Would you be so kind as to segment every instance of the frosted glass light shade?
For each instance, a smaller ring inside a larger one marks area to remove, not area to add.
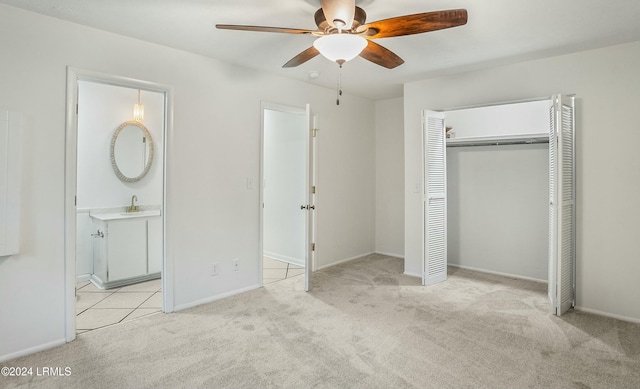
[[[135,121],[142,122],[144,119],[144,107],[142,104],[138,103],[134,104],[133,117]]]
[[[348,34],[332,34],[321,37],[314,41],[313,45],[323,56],[332,61],[337,62],[345,62],[351,60],[360,54],[367,45],[368,43],[366,39],[358,35]]]

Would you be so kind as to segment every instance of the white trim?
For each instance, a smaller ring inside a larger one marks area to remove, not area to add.
[[[25,356],[56,347],[64,345],[67,341],[64,339],[59,339],[54,341],[43,344],[16,352],[0,356],[0,362],[5,362],[17,358]]]
[[[261,288],[263,285],[264,251],[264,146],[265,138],[264,136],[265,128],[264,124],[265,118],[264,110],[271,104],[261,101],[260,108],[260,138],[259,161],[259,176],[258,180],[259,190],[259,241],[258,247],[259,269],[259,284]]]
[[[263,257],[265,257],[299,266],[304,267],[304,261],[303,259],[291,257],[267,251],[263,251]]]
[[[65,231],[64,245],[65,253],[65,338],[67,342],[73,341],[76,337],[75,287],[76,283],[76,221],[77,211],[75,201],[77,190],[77,118],[76,109],[78,102],[78,81],[86,81],[124,87],[142,89],[165,94],[165,126],[163,130],[164,145],[163,180],[163,202],[161,211],[164,223],[163,228],[163,269],[162,278],[163,312],[170,312],[174,311],[174,287],[173,258],[169,255],[170,245],[167,233],[167,192],[169,175],[167,169],[172,147],[168,144],[173,142],[173,109],[172,102],[173,88],[167,85],[76,68],[69,66],[67,70],[66,90],[65,173],[64,217]]]
[[[64,202],[64,225],[65,239],[64,243],[65,257],[65,296],[64,300],[65,304],[64,320],[65,324],[65,338],[67,342],[73,341],[76,337],[75,287],[76,269],[76,240],[77,218],[76,205],[77,183],[77,126],[76,105],[78,101],[78,71],[68,66],[66,85],[66,118],[65,141],[65,176],[64,183],[65,187]]]
[[[0,109],[0,122],[3,122],[7,131],[3,134],[4,144],[1,153],[0,159],[2,159],[2,174],[4,178],[5,185],[2,191],[2,197],[7,200],[2,202],[0,222],[4,227],[1,232],[0,243],[0,258],[4,258],[20,254],[20,239],[21,193],[24,195],[21,191],[22,171],[22,150],[26,148],[23,145],[23,113]]]
[[[404,255],[393,253],[391,253],[379,251],[375,250],[374,254],[378,254],[391,257],[402,259],[404,259]]]
[[[513,100],[493,102],[491,103],[477,104],[465,106],[461,106],[443,109],[437,109],[433,111],[439,112],[443,112],[469,109],[480,108],[505,105],[526,103],[539,101],[552,100],[553,96],[546,96],[544,97],[539,97],[524,99]],[[572,96],[573,94],[568,95]]]
[[[548,282],[547,280],[543,280],[530,277],[523,276],[507,273],[494,271],[483,269],[448,263],[448,266],[454,267],[467,270],[483,273],[495,275],[524,280],[531,281],[539,283],[547,284]]]
[[[422,279],[422,275],[418,273],[408,272],[405,271],[403,274],[407,276],[410,276],[420,278],[421,281]]]
[[[161,213],[163,216],[163,252],[162,285],[163,313],[169,313],[174,311],[174,295],[175,291],[174,262],[174,257],[172,254],[172,240],[169,238],[170,234],[169,223],[170,215],[167,211],[169,200],[168,192],[170,187],[169,183],[173,175],[169,173],[169,162],[172,158],[174,145],[173,108],[173,97],[174,91],[172,86],[156,84],[164,89],[165,101],[165,121],[163,151],[164,160],[163,165],[163,170],[164,174],[163,179],[164,184],[163,189],[163,202],[161,205]]]
[[[597,310],[583,307],[579,306],[574,306],[574,310],[586,313],[593,314],[620,320],[627,322],[635,323],[640,324],[640,318],[636,318],[624,316],[602,311]]]
[[[267,109],[280,112],[287,113],[291,113],[305,115],[306,111],[304,107],[299,107],[291,106],[263,101],[261,101],[261,106],[262,110]]]
[[[341,260],[325,265],[321,266],[316,269],[319,270],[327,268],[348,262],[354,260],[358,259],[375,254],[377,254],[374,252],[370,252],[368,253],[359,255]]]
[[[222,299],[253,290],[258,289],[262,287],[261,282],[259,284],[251,285],[251,286],[235,290],[217,295],[209,297],[195,301],[184,304],[178,305],[174,307],[174,312],[180,311],[195,307],[201,305],[209,303]]]
[[[91,279],[91,274],[82,274],[84,275],[80,275],[76,276],[76,283],[85,282],[89,282]]]

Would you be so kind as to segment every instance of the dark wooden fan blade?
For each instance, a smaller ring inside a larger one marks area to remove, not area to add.
[[[288,28],[274,27],[259,26],[239,25],[216,24],[216,28],[220,29],[235,30],[247,31],[264,32],[281,33],[294,34],[311,34],[314,30],[309,30]]]
[[[360,54],[361,57],[385,68],[392,69],[404,63],[404,60],[388,49],[374,42],[369,40],[367,46]]]
[[[304,63],[320,54],[319,52],[315,47],[311,46],[311,47],[297,55],[283,65],[283,68],[295,67]]]
[[[373,22],[366,25],[370,28],[365,35],[372,39],[409,35],[416,34],[459,26],[467,23],[467,11],[463,9],[450,10],[431,12],[402,16]]]

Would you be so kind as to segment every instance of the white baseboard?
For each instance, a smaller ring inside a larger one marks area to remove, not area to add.
[[[91,274],[85,274],[81,275],[77,275],[76,278],[76,283],[85,282],[87,282],[91,280]]]
[[[543,280],[529,277],[500,272],[477,268],[448,263],[448,266],[455,267],[463,269],[468,270],[489,274],[502,276],[519,279],[530,281],[547,284],[548,282],[547,280]]]
[[[327,264],[322,266],[315,269],[313,270],[319,270],[323,269],[337,265],[357,259],[359,259],[376,253],[374,252],[370,252],[368,253],[367,253],[348,258]]]
[[[66,343],[66,339],[61,339],[33,347],[29,348],[16,352],[2,356],[0,356],[0,362],[5,362],[9,360],[36,353],[42,351],[63,345]]]
[[[383,255],[396,258],[404,259],[404,255],[400,254],[386,252],[380,251],[375,251],[376,255],[377,254]]]
[[[267,251],[263,251],[263,256],[266,257],[280,261],[303,267],[305,266],[304,261],[304,257],[303,259],[291,257]]]
[[[238,294],[250,291],[262,287],[259,285],[253,285],[248,287],[231,291],[192,302],[175,306],[173,312],[176,312],[190,308],[215,301]]]
[[[409,272],[405,271],[403,274],[409,276],[415,277],[422,278],[422,275],[418,273]]]
[[[588,308],[579,306],[573,308],[578,311],[612,318],[624,321],[629,322],[640,324],[640,318],[634,318],[615,314]]]

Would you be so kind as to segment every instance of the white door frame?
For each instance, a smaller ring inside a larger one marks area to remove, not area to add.
[[[76,285],[76,233],[77,229],[76,212],[77,177],[77,125],[78,81],[86,81],[163,93],[165,97],[165,124],[163,133],[164,139],[163,184],[163,203],[161,207],[163,218],[163,263],[162,278],[163,312],[172,312],[174,308],[173,293],[174,289],[173,258],[168,255],[167,222],[167,209],[168,167],[167,162],[172,154],[173,134],[172,100],[173,88],[167,85],[71,67],[67,67],[66,99],[66,130],[65,153],[65,195],[64,199],[65,209],[64,213],[65,235],[65,337],[67,342],[73,341],[76,337],[75,289]]]
[[[305,107],[297,107],[262,101],[261,104],[261,126],[260,149],[259,198],[259,256],[260,260],[259,273],[259,285],[263,287],[263,263],[264,241],[264,157],[265,130],[264,121],[264,112],[266,109],[289,113],[306,115],[307,112]],[[317,181],[317,152],[313,149],[313,161],[310,162],[313,164],[313,179],[314,185]],[[311,228],[315,239],[316,233],[317,218],[314,216]],[[311,270],[315,269],[315,261],[311,261],[311,269],[305,267],[305,271]],[[311,251],[307,254],[315,258],[315,252]],[[317,196],[314,196],[315,200],[314,204],[317,204]],[[310,158],[308,152],[306,158]]]

